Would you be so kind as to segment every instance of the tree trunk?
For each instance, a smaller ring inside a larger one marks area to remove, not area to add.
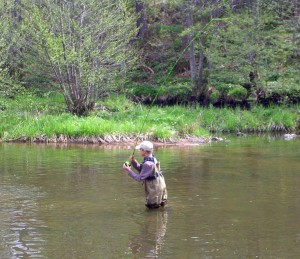
[[[188,44],[190,44],[189,49],[189,55],[190,73],[190,78],[193,85],[195,83],[196,69],[195,48],[194,43],[194,35],[193,33],[189,33],[188,38]],[[193,15],[191,10],[189,10],[187,23],[187,27],[191,27],[193,24]]]
[[[254,0],[253,3],[253,7],[252,5],[253,10],[254,22],[255,26],[257,27],[259,23],[259,9],[258,0]]]
[[[198,66],[197,75],[197,94],[198,96],[202,94],[204,90],[205,86],[204,79],[204,60],[205,56],[204,51],[205,42],[204,40],[204,36],[201,36],[200,41],[201,44],[199,52]]]
[[[200,32],[200,46],[198,56],[198,64],[196,77],[195,82],[195,88],[197,97],[201,96],[204,91],[205,87],[204,73],[204,65],[205,55],[204,51],[205,47],[205,38],[202,32]],[[204,2],[200,1],[197,5],[199,7],[200,15],[199,19],[200,21],[200,30],[203,30],[207,21],[205,17],[204,16],[204,11],[205,7],[204,6]],[[213,10],[211,14],[214,14]]]
[[[143,40],[144,38],[145,33],[148,28],[146,12],[146,8],[145,1],[141,0],[136,0],[136,13],[139,14],[139,18],[137,20],[137,26],[139,29],[137,36],[140,40]]]

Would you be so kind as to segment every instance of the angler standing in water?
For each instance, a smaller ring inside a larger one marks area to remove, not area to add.
[[[152,154],[153,148],[153,144],[149,141],[143,141],[135,148],[140,150],[140,155],[145,159],[141,164],[136,161],[134,156],[132,155],[130,159],[131,165],[140,173],[136,174],[128,163],[124,163],[123,169],[128,172],[128,175],[137,181],[144,183],[145,189],[146,198],[146,202],[145,206],[150,209],[158,208],[165,205],[167,201],[167,191],[165,182],[164,178],[160,169],[160,164],[157,160]]]

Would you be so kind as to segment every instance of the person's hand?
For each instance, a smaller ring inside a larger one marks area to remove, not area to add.
[[[133,155],[130,157],[130,161],[131,163],[135,161],[135,157]]]
[[[132,171],[131,170],[131,167],[125,163],[123,165],[123,169],[128,172]]]

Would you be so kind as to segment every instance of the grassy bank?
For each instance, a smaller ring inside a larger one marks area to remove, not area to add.
[[[0,99],[0,138],[5,141],[23,138],[30,140],[36,137],[52,138],[54,136],[62,136],[76,138],[97,136],[103,138],[110,135],[119,136],[137,136],[144,122],[142,135],[154,139],[163,140],[182,138],[189,136],[208,136],[212,133],[243,132],[298,132],[300,127],[300,106],[286,107],[280,107],[276,106],[267,108],[257,106],[250,111],[238,109],[218,109],[211,107],[185,107],[179,106],[161,107],[153,106],[146,121],[145,117],[150,107],[134,104],[123,96],[113,96],[98,103],[95,111],[88,117],[77,117],[65,112],[63,97],[55,93],[42,97],[38,97],[31,95],[23,95],[13,99]]]

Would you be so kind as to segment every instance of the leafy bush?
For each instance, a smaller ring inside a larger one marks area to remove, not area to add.
[[[151,103],[157,97],[155,104],[168,104],[183,103],[187,102],[188,98],[192,93],[192,88],[191,83],[183,80],[179,81],[171,81],[163,82],[158,86],[156,86],[149,84],[145,83],[141,84],[136,84],[129,86],[127,92],[133,99],[137,99],[145,103]]]
[[[288,93],[287,95],[288,97],[288,101],[291,103],[300,103],[300,87],[291,87],[291,88]]]
[[[276,103],[282,104],[283,103],[287,104],[288,103],[298,103],[300,100],[300,87],[296,80],[287,80],[285,81],[281,80],[277,80],[279,81],[274,81],[268,82],[266,87],[264,87],[265,96],[260,97],[260,101],[267,104]]]
[[[155,97],[157,93],[157,89],[156,87],[152,85],[147,83],[142,83],[144,84],[138,84],[132,85],[131,92],[131,94],[140,97],[150,97],[154,98]]]
[[[0,75],[0,96],[8,98],[14,98],[19,94],[25,93],[26,89],[18,83],[11,79],[5,77],[1,77]]]
[[[223,94],[227,95],[229,91],[236,87],[239,87],[239,85],[232,84],[228,83],[220,83],[216,85],[216,89],[222,94]]]
[[[187,102],[189,96],[191,96],[192,92],[192,87],[190,83],[191,82],[175,82],[177,83],[172,83],[168,85],[164,86],[160,86],[163,87],[159,90],[159,94],[158,99],[160,99],[159,97],[164,95],[170,97],[168,98],[173,100],[169,100],[177,103]]]
[[[225,99],[223,100],[230,101],[242,101],[246,99],[248,95],[248,90],[241,86],[242,85],[228,84],[221,83],[216,86],[216,90],[212,92],[212,93],[210,96],[210,100],[214,102],[218,101],[221,97]]]
[[[280,78],[280,74],[276,72],[274,73],[272,73],[268,78],[269,81],[276,81]]]
[[[233,88],[234,89],[229,90],[227,95],[233,99],[233,100],[237,101],[241,101],[246,99],[248,95],[248,93],[246,89],[244,87],[240,86],[237,86]]]
[[[210,100],[213,102],[215,102],[219,100],[221,96],[220,92],[217,90],[215,90],[210,96]]]

